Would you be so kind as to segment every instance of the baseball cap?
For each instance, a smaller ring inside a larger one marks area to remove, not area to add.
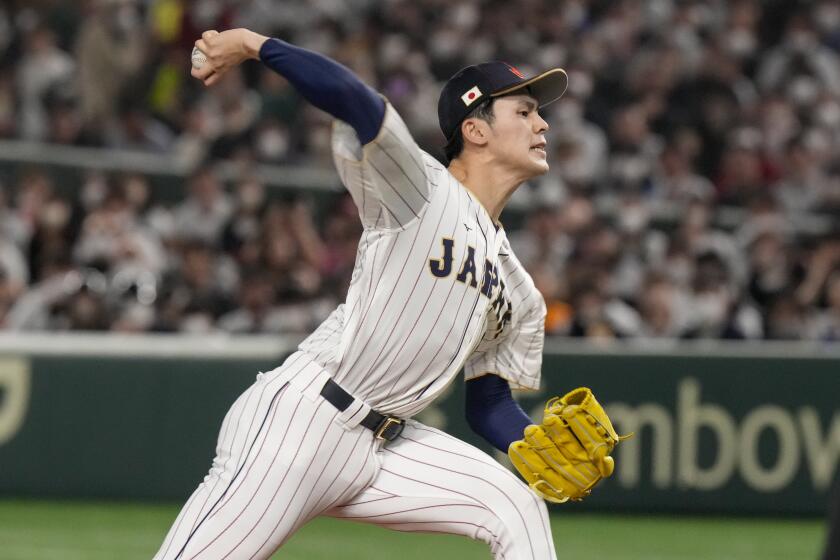
[[[564,69],[556,68],[544,72],[528,79],[515,66],[499,61],[493,61],[463,68],[450,78],[442,89],[438,104],[439,124],[447,140],[451,139],[457,128],[471,111],[486,99],[513,93],[520,89],[528,88],[528,94],[536,98],[540,107],[547,105],[560,98],[566,90],[568,78]]]

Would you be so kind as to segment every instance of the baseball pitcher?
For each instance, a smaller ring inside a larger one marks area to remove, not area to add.
[[[420,149],[393,107],[346,68],[319,54],[243,29],[205,32],[195,46],[203,55],[191,74],[210,87],[233,66],[254,58],[284,76],[306,100],[334,117],[332,149],[338,174],[355,201],[364,228],[346,301],[279,367],[263,374],[235,401],[222,423],[213,467],[179,513],[155,559],[267,559],[300,527],[319,514],[370,523],[402,531],[452,533],[484,541],[498,560],[546,560],[556,558],[545,502],[580,499],[614,469],[610,454],[619,437],[589,389],[581,388],[548,403],[542,423],[534,424],[511,397],[511,389],[539,388],[546,304],[512,251],[498,216],[520,183],[547,172],[545,131],[549,128],[537,109],[560,98],[567,86],[566,72],[557,68],[529,78],[502,61],[463,68],[445,84],[439,99],[438,120],[447,141],[448,168]],[[466,377],[466,416],[473,430],[506,453],[528,484],[479,449],[411,419],[440,395],[462,369]]]

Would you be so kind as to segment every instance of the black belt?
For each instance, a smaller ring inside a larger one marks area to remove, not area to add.
[[[397,438],[403,430],[405,421],[396,417],[386,416],[372,409],[360,423],[363,426],[373,431],[377,439],[391,441]],[[333,405],[338,410],[343,412],[350,406],[355,399],[340,386],[331,379],[329,379],[320,391],[321,396]]]

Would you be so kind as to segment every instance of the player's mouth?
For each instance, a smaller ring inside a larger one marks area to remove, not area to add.
[[[530,151],[536,152],[536,153],[541,155],[542,157],[546,157],[546,152],[545,148],[546,146],[546,142],[541,142],[537,144],[536,144],[530,148]]]

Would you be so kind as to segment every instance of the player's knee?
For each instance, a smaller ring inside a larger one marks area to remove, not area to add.
[[[523,512],[522,512],[526,519],[532,519],[536,520],[541,519],[546,519],[548,516],[548,511],[544,500],[535,494],[531,489],[526,487],[523,484],[524,501]]]
[[[541,498],[537,496],[529,489],[537,511],[535,515],[548,520],[549,514],[546,502]]]
[[[514,503],[517,511],[517,516],[521,515],[527,524],[540,522],[541,519],[547,519],[548,513],[544,500],[538,496],[525,484],[516,479],[508,485],[507,492]]]
[[[488,543],[495,558],[523,560],[544,560],[552,556],[543,554],[541,547],[538,555],[534,547],[543,546],[551,538],[544,535],[550,526],[546,504],[524,484],[512,479],[502,488],[505,495],[505,505],[498,504],[490,512],[492,521],[487,523],[487,534],[478,536],[479,539]]]

